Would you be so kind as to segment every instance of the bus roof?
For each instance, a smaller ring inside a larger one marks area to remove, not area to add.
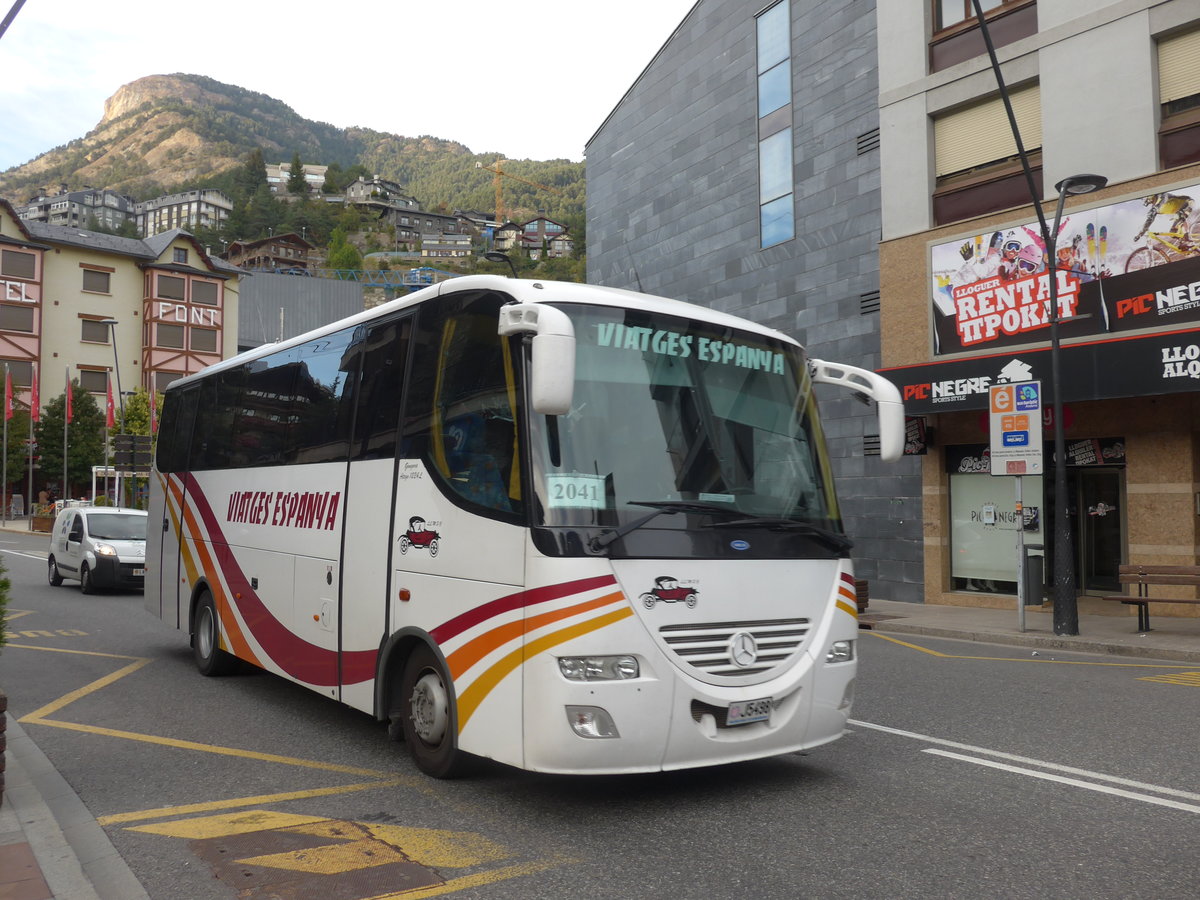
[[[693,319],[715,325],[740,329],[796,345],[796,340],[782,332],[742,318],[683,301],[622,289],[586,284],[535,279],[518,279],[495,275],[470,275],[447,280],[280,342],[265,344],[211,365],[199,372],[176,379],[165,390],[172,390],[219,371],[308,342],[330,333],[380,318],[398,310],[420,305],[437,297],[462,291],[487,290],[507,293],[519,302],[585,304],[633,309]]]

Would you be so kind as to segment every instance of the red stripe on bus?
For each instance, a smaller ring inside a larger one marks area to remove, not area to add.
[[[432,629],[431,636],[440,645],[478,624],[505,612],[559,599],[566,596],[616,584],[615,578],[609,574],[527,590],[498,598],[466,612]]]
[[[194,502],[207,530],[209,540],[233,595],[229,600],[235,604],[255,639],[287,674],[306,683],[324,687],[337,685],[337,651],[325,649],[301,639],[275,618],[251,587],[230,549],[208,501],[191,473],[185,475],[188,495]],[[375,676],[377,649],[362,651],[345,651],[341,653],[342,684],[347,685],[373,680]]]

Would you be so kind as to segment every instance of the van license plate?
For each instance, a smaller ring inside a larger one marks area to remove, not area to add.
[[[730,726],[769,720],[773,703],[770,697],[748,701],[731,703],[728,708],[726,724]]]

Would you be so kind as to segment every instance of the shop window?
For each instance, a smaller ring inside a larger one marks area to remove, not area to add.
[[[1162,39],[1158,45],[1159,79],[1159,98],[1161,105],[1161,118],[1159,132],[1160,166],[1167,169],[1200,161],[1200,29]]]
[[[11,277],[31,280],[35,278],[36,272],[36,256],[32,253],[5,249],[0,252],[0,275]]]
[[[1032,202],[1004,104],[1000,96],[939,116],[934,121],[936,187],[933,196],[934,222],[940,225]],[[1010,92],[1010,99],[1023,144],[1029,157],[1039,195],[1041,191],[1041,118],[1039,85],[1033,85]]]
[[[0,330],[27,333],[34,333],[34,308],[30,306],[0,305]]]
[[[111,293],[110,286],[111,273],[89,269],[82,269],[82,290],[86,292],[107,294]]]
[[[929,68],[932,73],[986,54],[986,44],[979,28],[972,0],[934,0],[934,33],[929,48]],[[983,0],[982,5],[993,45],[1001,47],[1037,33],[1037,9],[1035,0]]]
[[[109,344],[110,326],[101,320],[83,319],[81,322],[81,340],[85,342],[100,343]]]
[[[214,306],[218,304],[219,294],[219,284],[215,282],[210,282],[195,280],[191,284],[192,294],[192,302],[200,304],[210,305]]]

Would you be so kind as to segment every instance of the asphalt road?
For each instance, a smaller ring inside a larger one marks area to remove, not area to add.
[[[83,799],[152,898],[368,898],[408,890],[404,897],[519,898],[975,898],[1195,898],[1200,887],[1200,769],[1197,763],[1200,674],[1180,664],[1059,654],[928,638],[904,640],[863,631],[853,730],[840,741],[803,755],[687,772],[603,778],[549,777],[487,764],[471,779],[447,783],[427,779],[372,719],[264,673],[209,680],[195,672],[186,637],[143,611],[141,594],[81,595],[73,582],[54,589],[45,582],[45,538],[0,533],[0,549],[12,580],[8,647],[0,652],[0,677],[13,715]]]

